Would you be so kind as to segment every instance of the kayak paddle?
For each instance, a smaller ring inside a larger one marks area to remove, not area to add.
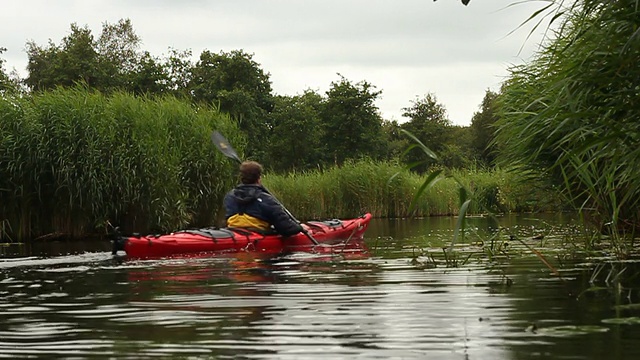
[[[226,156],[237,161],[238,163],[242,163],[242,161],[237,154],[233,148],[222,134],[215,130],[211,135],[211,139],[218,149]]]
[[[242,161],[239,157],[236,152],[227,140],[222,134],[215,130],[211,135],[211,139],[220,152],[226,156],[237,161],[238,163],[242,163]],[[301,225],[301,222],[296,219],[282,203],[280,203],[276,197],[267,190],[267,191],[281,207],[285,212],[291,219]],[[320,245],[320,243],[302,226],[302,231],[311,241],[315,245]]]

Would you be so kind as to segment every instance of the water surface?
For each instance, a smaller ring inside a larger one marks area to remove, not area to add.
[[[469,234],[454,247],[455,259],[444,256],[443,248],[450,244],[456,219],[450,218],[411,220],[373,220],[365,239],[367,251],[336,254],[294,254],[278,258],[261,258],[248,253],[231,256],[143,261],[128,261],[110,256],[107,244],[41,244],[24,249],[5,249],[0,262],[0,358],[162,358],[311,359],[425,359],[637,359],[640,355],[640,293],[635,262],[613,262],[608,258],[586,259],[582,253],[567,251],[566,236],[575,236],[576,227],[570,216],[505,217],[497,224],[482,218],[470,219],[470,224],[482,237]],[[495,252],[487,251],[488,235],[503,226],[512,229],[536,249],[545,249],[545,257],[562,275],[558,276],[524,245],[502,236],[493,239]]]

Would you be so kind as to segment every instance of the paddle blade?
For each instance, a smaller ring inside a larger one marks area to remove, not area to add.
[[[211,138],[216,147],[226,156],[235,160],[239,163],[242,162],[236,152],[227,140],[222,134],[217,131],[215,131],[211,134]]]

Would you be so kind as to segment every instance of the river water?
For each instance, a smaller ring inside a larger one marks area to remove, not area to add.
[[[38,244],[28,248],[4,247],[0,259],[0,358],[61,358],[322,359],[640,359],[640,282],[635,261],[615,261],[598,252],[596,258],[578,251],[567,239],[578,235],[579,227],[570,216],[510,216],[497,222],[482,218],[468,219],[473,232],[466,235],[447,257],[444,251],[453,237],[456,218],[435,218],[415,220],[373,220],[362,244],[365,250],[332,254],[294,254],[278,258],[261,258],[251,254],[199,258],[134,261],[111,257],[108,244]],[[509,240],[505,232],[491,239],[499,227],[506,227],[525,241]],[[531,249],[540,250],[549,267]]]

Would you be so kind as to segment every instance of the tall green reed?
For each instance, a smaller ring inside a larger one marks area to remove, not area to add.
[[[640,9],[638,0],[609,1],[585,0],[564,8],[554,18],[560,25],[552,32],[554,37],[544,44],[530,63],[512,68],[499,99],[501,114],[496,141],[503,146],[502,160],[552,179],[576,210],[581,212],[595,240],[604,233],[621,255],[629,248],[625,243],[632,243],[640,227],[640,174],[635,167],[640,154],[640,105],[639,101],[640,77],[638,35],[640,24]]]
[[[121,225],[123,231],[151,232],[172,230],[180,227],[211,225],[217,217],[223,191],[234,184],[230,174],[236,172],[226,159],[218,153],[208,137],[213,129],[221,129],[240,144],[243,140],[240,132],[230,119],[213,108],[197,107],[170,97],[153,99],[136,97],[123,92],[107,96],[78,87],[69,89],[59,89],[22,98],[2,97],[0,102],[0,219],[5,225],[2,239],[26,240],[53,233],[76,238],[98,232],[104,233],[105,224]]]
[[[29,144],[39,142],[42,127],[29,116],[30,109],[28,100],[17,96],[0,96],[0,172],[0,218],[3,222],[3,231],[1,235],[5,238],[14,238],[18,239],[28,235],[31,227],[32,211],[39,199],[34,190],[37,186],[39,179],[38,175],[34,170],[38,165],[36,152],[30,151]]]
[[[446,172],[451,176],[444,176],[444,172],[438,172],[439,176],[433,179],[433,186],[421,188],[429,178],[413,172],[396,162],[379,162],[365,159],[358,161],[350,161],[338,167],[283,175],[273,174],[265,174],[263,182],[298,218],[305,219],[332,218],[343,218],[357,216],[368,211],[375,217],[392,218],[421,217],[458,214],[460,209],[458,181],[469,186],[469,192],[474,194],[485,205],[504,212],[525,210],[515,206],[526,201],[513,197],[526,197],[529,193],[523,190],[525,186],[516,185],[517,174],[502,170],[459,170]],[[469,208],[469,213],[486,213],[485,208],[473,203]],[[527,210],[540,210],[532,205]]]

